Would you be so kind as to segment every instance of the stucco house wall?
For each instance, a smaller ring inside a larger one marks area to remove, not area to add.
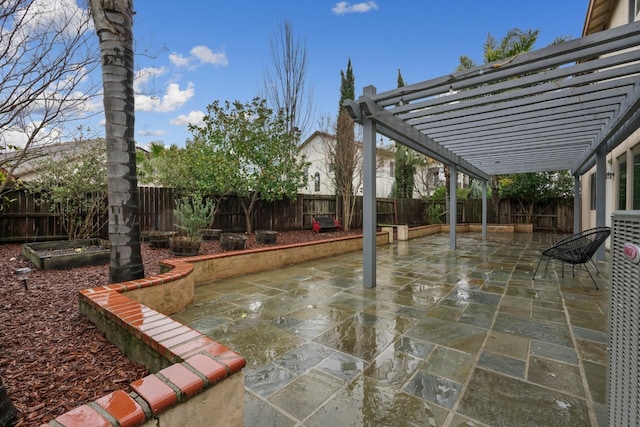
[[[636,130],[631,136],[607,155],[606,204],[606,225],[610,225],[611,213],[617,210],[623,210],[640,209],[640,194],[635,194],[636,202],[634,206],[634,185],[637,193],[640,193],[640,130]],[[589,10],[596,8],[600,10],[604,7],[608,7],[609,11],[606,27],[598,30],[613,28],[629,23],[631,15],[637,21],[640,15],[637,10],[630,10],[637,7],[635,1],[623,0],[590,0]],[[582,229],[592,228],[596,226],[596,218],[594,206],[592,201],[594,196],[592,182],[595,178],[595,166],[581,177],[581,213]],[[590,25],[591,19],[595,19],[587,13],[584,35],[591,34],[595,32]],[[636,176],[634,181],[634,171]]]
[[[334,195],[335,191],[333,180],[333,169],[329,159],[328,148],[335,143],[335,136],[324,132],[316,131],[300,145],[299,152],[301,156],[305,156],[307,161],[311,163],[307,171],[307,185],[299,191],[303,194]],[[386,198],[390,196],[394,185],[395,161],[394,149],[391,145],[377,148],[376,187],[376,198]],[[441,164],[435,167],[431,166],[429,170],[417,170],[415,181],[420,188],[414,189],[414,198],[418,198],[422,195],[427,194],[433,190],[433,183],[427,188],[419,184],[421,180],[420,175],[427,176],[427,171],[432,180],[434,174],[438,185],[443,185],[444,175]],[[356,195],[362,195],[362,183],[361,170],[359,166],[354,181],[354,187],[358,189]]]

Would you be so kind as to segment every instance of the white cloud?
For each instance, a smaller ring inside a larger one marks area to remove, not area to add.
[[[171,62],[175,65],[179,67],[185,67],[189,65],[189,59],[184,57],[183,55],[174,52],[169,55],[169,58]]]
[[[205,123],[203,119],[206,114],[201,111],[192,111],[185,115],[180,115],[174,119],[169,122],[173,125],[180,126],[185,126],[190,124],[196,126],[201,126]]]
[[[214,53],[206,46],[200,45],[195,47],[189,52],[201,62],[199,63],[206,63],[211,64],[217,66],[224,66],[228,65],[228,60],[225,53],[222,51]]]
[[[199,45],[192,48],[190,52],[190,56],[186,57],[179,53],[174,52],[169,55],[170,62],[179,67],[187,67],[191,69],[203,64],[210,64],[216,66],[226,66],[229,62],[225,52],[221,50],[217,52],[213,52],[209,47],[203,45]]]
[[[165,93],[161,98],[157,96],[150,96],[142,94],[136,95],[135,104],[136,102],[136,110],[141,111],[168,112],[173,111],[180,107],[196,94],[193,83],[189,82],[186,89],[181,90],[177,83],[172,83],[167,86]]]
[[[134,92],[143,92],[146,88],[149,81],[156,77],[164,75],[167,71],[166,67],[147,67],[141,69],[137,71],[134,77]]]
[[[371,1],[352,4],[342,1],[344,2],[338,2],[332,9],[332,13],[339,15],[350,13],[364,13],[368,12],[372,10],[377,10],[379,7],[375,1]]]
[[[141,136],[161,136],[167,133],[163,130],[141,130],[136,133]]]

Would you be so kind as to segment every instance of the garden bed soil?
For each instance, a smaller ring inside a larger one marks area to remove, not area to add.
[[[149,374],[146,368],[130,361],[84,316],[78,312],[78,290],[108,284],[108,265],[79,267],[66,270],[38,270],[21,254],[21,244],[0,245],[0,370],[0,377],[19,413],[17,426],[38,426],[84,403],[90,402],[110,392],[120,389],[130,392],[130,382]],[[268,248],[295,243],[302,243],[350,235],[362,235],[361,230],[343,231],[319,234],[308,230],[278,233],[277,243]],[[146,277],[160,274],[159,260],[175,258],[169,250],[152,248],[148,242],[141,245]],[[200,255],[223,252],[217,239],[202,242]],[[31,267],[27,291],[13,273],[16,268]],[[247,235],[246,249],[266,246],[256,243],[254,234]]]

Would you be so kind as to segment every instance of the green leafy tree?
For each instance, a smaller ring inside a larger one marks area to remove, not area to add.
[[[174,145],[162,150],[153,167],[154,178],[159,184],[174,188],[187,195],[201,195],[212,201],[211,211],[212,215],[211,224],[219,208],[221,200],[232,190],[231,183],[228,179],[229,173],[227,169],[230,165],[224,152],[216,148],[201,138],[197,137],[187,141],[185,147],[178,147]],[[206,226],[200,228],[207,228],[210,224]]]
[[[36,167],[39,172],[37,179],[29,183],[28,187],[31,192],[39,194],[37,199],[40,204],[49,205],[51,211],[59,216],[63,227],[70,240],[88,238],[96,236],[105,224],[107,187],[106,147],[103,139],[93,142],[85,142],[76,149],[63,151],[59,157],[46,159],[37,162]]]
[[[421,162],[415,152],[410,148],[396,142],[394,170],[394,182],[391,197],[396,198],[413,198],[415,176],[418,166]],[[406,86],[401,74],[400,70],[398,70],[397,83],[398,88]]]
[[[152,184],[158,184],[160,180],[159,174],[159,170],[164,159],[165,146],[161,143],[152,141],[148,152],[141,150],[136,150],[136,160],[137,166],[136,170],[139,183],[147,185]]]
[[[238,101],[221,103],[216,101],[209,105],[202,126],[189,126],[190,130],[194,136],[192,144],[196,144],[208,156],[215,159],[215,163],[205,162],[216,182],[235,192],[240,199],[245,216],[246,232],[253,232],[253,212],[257,200],[275,201],[285,198],[294,199],[306,181],[305,169],[309,164],[303,159],[298,159],[297,134],[288,131],[286,118],[283,111],[276,112],[266,107],[266,100],[255,98],[244,104]]]
[[[519,54],[529,52],[534,46],[539,34],[539,30],[531,30],[523,31],[517,27],[509,30],[499,42],[489,33],[483,47],[483,53],[484,63],[490,63],[511,58]],[[491,184],[492,204],[494,208],[494,222],[499,222],[499,193],[500,177],[494,175],[491,179]],[[478,66],[470,57],[464,55],[460,57],[460,63],[455,71],[460,71]],[[447,173],[447,188],[449,188],[448,182],[449,178]]]
[[[133,82],[134,70],[133,35],[133,0],[89,0],[94,26],[99,40],[103,88],[103,100],[106,123],[109,222],[110,258],[109,279],[110,283],[115,283],[143,278],[144,274],[140,243],[139,204],[137,181],[134,130],[135,115]]]
[[[525,173],[506,176],[501,178],[500,187],[500,198],[509,198],[518,202],[525,214],[525,221],[530,224],[535,206],[547,207],[551,203],[559,199],[567,200],[573,198],[573,179],[568,171],[553,172]]]

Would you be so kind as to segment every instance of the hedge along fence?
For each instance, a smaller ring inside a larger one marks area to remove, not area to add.
[[[4,205],[0,213],[0,242],[27,242],[67,238],[58,216],[50,212],[49,206],[37,204],[35,195],[19,189],[8,195],[14,202]],[[269,229],[281,231],[311,229],[313,215],[330,213],[335,215],[341,211],[341,201],[335,196],[299,194],[295,200],[283,200],[271,202],[259,201],[254,209],[254,229]],[[175,199],[181,195],[177,189],[154,187],[139,187],[140,211],[140,231],[145,232],[156,230],[165,231],[176,231],[173,213]],[[443,201],[427,201],[416,199],[393,199],[381,198],[377,200],[377,224],[398,224],[421,225],[429,223],[428,211],[431,205],[438,205],[444,213],[448,205]],[[573,201],[554,202],[548,206],[538,208],[533,217],[534,231],[546,231],[571,232],[573,228]],[[222,199],[211,228],[217,228],[227,231],[241,232],[245,230],[244,213],[239,199],[233,194]],[[457,203],[457,223],[480,223],[482,218],[481,200],[464,200]],[[523,223],[526,217],[518,204],[509,200],[501,200],[499,224]],[[351,228],[362,228],[362,197],[358,195]],[[99,237],[108,238],[108,228],[104,226]],[[493,218],[493,208],[489,202],[487,218]],[[95,220],[104,224],[104,218]],[[445,214],[440,220],[445,221]]]

